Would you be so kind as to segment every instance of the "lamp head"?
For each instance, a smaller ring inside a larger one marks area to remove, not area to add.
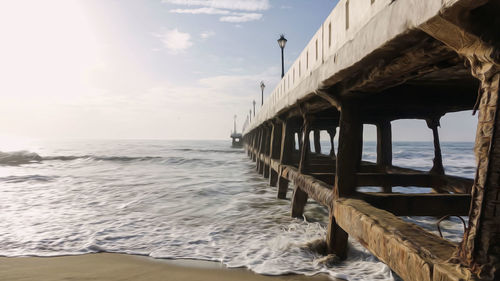
[[[280,47],[281,48],[283,49],[285,46],[287,42],[287,40],[284,36],[284,34],[281,34],[279,39],[277,40]]]

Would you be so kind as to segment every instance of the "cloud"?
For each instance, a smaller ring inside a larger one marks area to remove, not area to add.
[[[220,18],[221,23],[222,22],[226,22],[237,23],[253,21],[261,19],[263,15],[258,13],[237,13],[239,14],[234,14],[230,16],[225,16]]]
[[[269,0],[163,0],[162,2],[171,4],[189,6],[198,6],[215,8],[222,9],[234,10],[247,11],[259,11],[268,10],[270,7]]]
[[[258,11],[264,11],[270,8],[269,0],[162,0],[165,3],[190,7],[198,7],[196,8],[173,9],[169,11],[172,13],[187,14],[200,15],[198,14],[213,15],[223,15],[218,19],[222,22],[229,22],[234,23],[254,21],[262,19],[263,13],[255,13]]]
[[[188,14],[200,14],[219,15],[226,15],[231,14],[231,12],[227,10],[223,10],[209,7],[202,7],[204,8],[188,9],[174,9],[170,10],[171,13]]]
[[[191,41],[191,35],[188,33],[180,32],[177,28],[172,30],[168,30],[162,34],[156,36],[160,38],[160,39],[163,44],[171,53],[176,54],[185,50],[192,46],[193,44]]]
[[[203,39],[207,39],[211,37],[215,36],[216,33],[213,31],[204,31],[206,32],[202,32],[200,35],[201,38]]]

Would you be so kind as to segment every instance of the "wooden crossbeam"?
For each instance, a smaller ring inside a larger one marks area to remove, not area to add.
[[[447,215],[466,216],[469,212],[471,196],[468,194],[409,194],[387,193],[359,193],[359,198],[369,203],[375,207],[388,211],[397,216],[443,216]]]
[[[344,198],[333,201],[333,211],[335,222],[352,237],[358,241],[378,258],[385,263],[403,279],[413,281],[450,280],[468,280],[471,275],[467,268],[448,262],[456,249],[456,245],[422,229],[414,224],[405,222],[391,213],[377,208],[361,200]],[[434,269],[445,266],[454,266],[454,270],[450,270],[446,275],[442,275]]]
[[[408,173],[358,173],[356,176],[356,182],[358,187],[367,186],[382,186],[386,185],[406,187],[423,187],[434,188],[450,192],[464,194],[469,194],[474,180],[454,176],[430,174],[426,172],[411,171]]]

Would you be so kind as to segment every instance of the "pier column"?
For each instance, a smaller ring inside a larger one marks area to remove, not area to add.
[[[270,155],[271,161],[269,169],[270,176],[269,181],[270,186],[277,186],[279,176],[278,171],[275,171],[272,166],[272,161],[275,160],[279,160],[280,156],[281,148],[281,140],[282,128],[282,124],[277,122],[273,122],[275,123],[272,123],[271,140]]]
[[[268,126],[266,126],[265,129],[265,139],[264,152],[264,156],[268,156],[263,160],[263,177],[267,179],[268,178],[269,178],[270,155],[271,137],[271,128]]]
[[[302,144],[300,151],[299,174],[303,174],[306,173],[309,160],[310,156],[310,136],[309,138],[310,131],[310,127],[311,119],[305,116],[301,139],[303,139]],[[304,191],[297,185],[295,185],[292,200],[292,209],[291,213],[292,217],[302,217],[304,209],[308,199],[308,194]]]
[[[442,161],[442,156],[439,138],[438,127],[440,126],[439,117],[435,118],[426,119],[426,121],[428,128],[432,130],[433,134],[434,152],[433,166],[430,171],[430,173],[444,175],[444,169]]]
[[[363,125],[359,119],[357,106],[349,102],[344,102],[341,107],[339,126],[340,126],[339,135],[339,145],[336,166],[336,171],[334,191],[334,197],[337,199],[354,194],[356,191],[356,173],[359,169],[361,161],[363,130]],[[347,255],[348,234],[337,224],[331,207],[330,209],[329,223],[327,229],[327,246],[328,252],[336,254],[340,259],[345,259]]]
[[[258,146],[257,159],[257,172],[260,174],[262,174],[263,170],[263,161],[261,160],[261,156],[263,152],[265,139],[265,132],[264,128],[260,128],[260,133]]]
[[[257,130],[253,132],[252,151],[252,161],[256,162],[256,150],[258,142],[259,131]]]
[[[330,143],[331,147],[329,155],[334,159],[336,158],[334,142],[334,139],[336,135],[336,128],[330,128],[332,129],[328,129],[327,132],[329,135]]]
[[[381,121],[376,124],[377,130],[377,164],[385,173],[388,166],[389,167],[392,166],[392,136],[391,125],[390,121]],[[392,185],[383,185],[382,188],[384,193],[392,193]]]
[[[321,130],[318,129],[314,130],[314,143],[315,153],[320,154],[321,154],[321,144],[320,135],[320,131]]]
[[[361,161],[363,136],[363,125],[359,119],[358,112],[356,105],[350,103],[342,104],[342,108],[340,116],[339,145],[336,166],[335,186],[334,191],[336,198],[347,196],[354,194],[356,189],[356,173],[358,172]]]
[[[294,130],[292,122],[288,120],[283,122],[282,127],[282,133],[280,159],[280,164],[281,164],[278,182],[278,193],[277,197],[280,199],[285,199],[288,188],[288,181],[283,175],[283,165],[290,165],[294,148]]]
[[[479,110],[479,118],[476,139],[475,152],[478,165],[475,179],[472,190],[471,209],[469,215],[469,224],[464,236],[459,253],[463,263],[471,267],[483,278],[490,280],[500,280],[500,176],[500,118],[499,101],[500,65],[496,74],[489,79],[481,81],[481,96]]]

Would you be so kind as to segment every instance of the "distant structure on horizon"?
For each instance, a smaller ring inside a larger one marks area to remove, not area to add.
[[[232,147],[242,147],[242,135],[241,133],[237,133],[236,122],[237,117],[235,114],[234,119],[234,126],[233,131],[230,136],[232,139]]]

